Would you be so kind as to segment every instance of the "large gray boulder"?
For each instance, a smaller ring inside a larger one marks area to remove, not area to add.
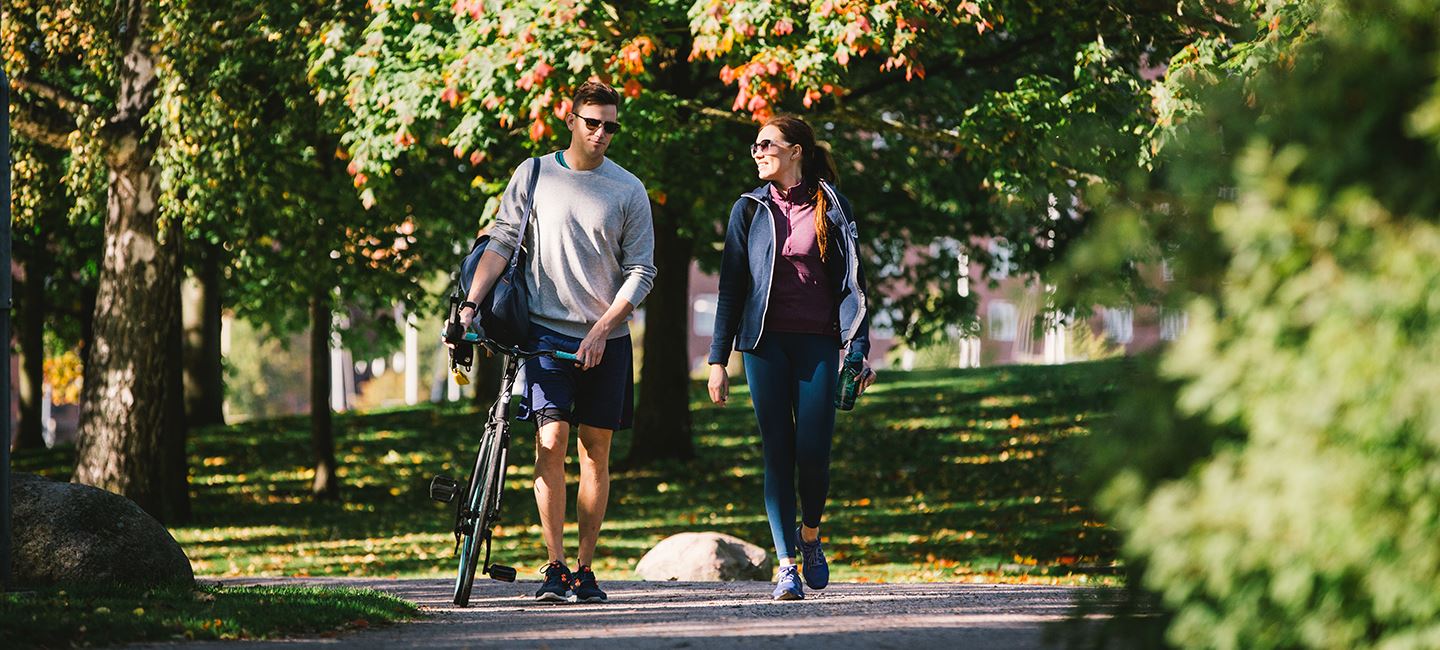
[[[127,498],[93,487],[53,481],[31,474],[12,474],[13,574],[17,584],[31,587],[80,584],[154,586],[164,584],[193,584],[194,576],[187,556],[166,528]]]
[[[773,575],[770,555],[762,548],[733,536],[715,532],[693,532],[676,534],[663,540],[643,556],[636,568],[637,573],[643,580],[658,581],[737,581],[744,580],[769,581]]]

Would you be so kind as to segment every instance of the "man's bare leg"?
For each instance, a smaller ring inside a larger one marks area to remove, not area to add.
[[[609,472],[609,458],[613,430],[597,428],[582,424],[578,428],[580,467],[578,500],[579,544],[577,567],[591,564],[607,507],[610,481]]]
[[[565,562],[563,531],[566,509],[565,453],[568,447],[569,423],[562,421],[546,423],[537,430],[535,478],[534,490],[544,538],[550,561]]]

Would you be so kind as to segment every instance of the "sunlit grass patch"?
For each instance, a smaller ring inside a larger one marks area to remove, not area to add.
[[[839,414],[832,455],[831,491],[824,531],[837,580],[928,581],[1112,581],[1117,540],[1077,498],[1059,450],[1069,439],[1087,436],[1107,415],[1113,395],[1115,363],[886,373],[852,412]],[[193,432],[191,453],[194,521],[173,529],[199,575],[321,575],[437,577],[454,575],[452,507],[432,502],[426,494],[430,476],[443,473],[459,479],[471,468],[484,412],[466,403],[336,416],[342,502],[312,501],[308,422],[303,417],[256,421]],[[612,474],[610,504],[595,563],[603,578],[630,578],[640,557],[663,538],[679,532],[713,530],[772,547],[763,504],[762,451],[746,386],[736,385],[729,407],[712,407],[696,383],[693,406],[696,459]],[[516,424],[493,560],[519,568],[524,579],[546,560],[533,498],[533,426]],[[70,455],[55,450],[17,454],[18,469],[67,476]],[[571,456],[567,548],[575,552],[575,465]],[[630,446],[630,432],[618,432],[612,457],[623,458]]]

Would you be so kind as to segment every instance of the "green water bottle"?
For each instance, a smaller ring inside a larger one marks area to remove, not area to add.
[[[847,411],[852,410],[859,395],[861,382],[864,371],[864,356],[857,350],[852,349],[850,353],[846,356],[841,369],[834,404],[838,410]]]

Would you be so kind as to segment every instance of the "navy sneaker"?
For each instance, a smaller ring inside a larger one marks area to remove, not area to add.
[[[798,569],[793,565],[780,567],[777,580],[777,585],[772,595],[772,600],[802,600],[804,596]]]
[[[550,602],[559,603],[568,602],[569,587],[571,580],[571,574],[567,566],[562,561],[552,561],[542,569],[545,579],[540,589],[536,592],[535,597],[538,602]]]
[[[580,565],[572,576],[571,586],[575,602],[582,603],[607,603],[607,594],[599,588],[594,573],[589,565]]]
[[[815,542],[811,543],[805,542],[799,528],[797,528],[797,538],[802,557],[802,571],[805,584],[812,589],[819,590],[824,589],[828,584],[829,575],[828,564],[823,551],[822,544],[818,536]]]

